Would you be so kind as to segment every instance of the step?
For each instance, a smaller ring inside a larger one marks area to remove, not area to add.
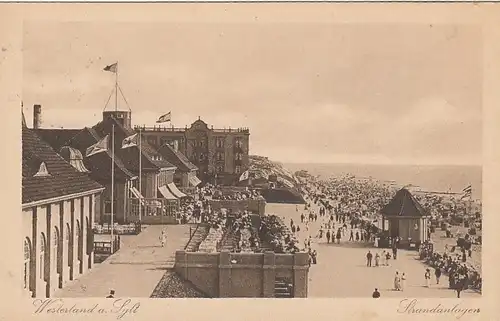
[[[278,287],[274,287],[274,291],[290,291],[290,289],[286,286],[282,286]]]
[[[293,297],[289,294],[275,294],[275,298],[291,298]]]

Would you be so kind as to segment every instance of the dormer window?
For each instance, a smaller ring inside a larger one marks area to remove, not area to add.
[[[46,165],[43,161],[40,165],[38,172],[33,176],[36,177],[44,177],[51,176],[47,169]]]

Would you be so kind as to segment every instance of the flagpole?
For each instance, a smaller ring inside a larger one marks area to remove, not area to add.
[[[115,111],[117,111],[118,105],[118,61],[116,64],[115,81]]]
[[[115,155],[114,144],[114,123],[112,126],[112,156],[111,177],[111,244],[110,242],[111,248],[111,254],[115,253],[114,252],[114,214],[113,216],[114,210],[114,159]]]
[[[139,128],[139,186],[140,196],[142,196],[142,130],[143,129]],[[142,216],[142,212],[141,201],[143,200],[139,200],[139,222],[141,222]]]

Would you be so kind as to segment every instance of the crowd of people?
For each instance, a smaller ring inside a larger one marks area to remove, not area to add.
[[[449,254],[446,250],[443,254],[433,250],[432,244],[426,242],[421,246],[420,253],[420,258],[427,264],[434,268],[437,274],[446,273],[449,277],[449,289],[455,289],[458,293],[465,289],[470,288],[481,290],[482,284],[482,279],[480,273],[475,269],[469,265],[466,264],[463,259],[464,254],[453,256],[453,252]]]
[[[280,217],[273,215],[267,215],[262,217],[260,226],[259,231],[259,235],[262,241],[263,241],[270,245],[272,250],[276,253],[294,253],[300,251],[297,238],[293,234]]]
[[[389,266],[391,260],[397,259],[398,244],[400,240],[387,237],[388,232],[381,231],[377,223],[380,219],[378,214],[381,210],[392,198],[399,188],[393,185],[371,180],[358,180],[351,176],[347,176],[342,178],[325,181],[313,178],[307,182],[303,188],[303,192],[308,195],[305,210],[310,212],[301,215],[301,222],[314,221],[318,220],[317,214],[310,210],[312,203],[320,208],[319,217],[327,217],[319,229],[318,238],[326,237],[327,243],[340,243],[342,239],[351,242],[372,242],[376,248],[381,237],[386,237],[388,250],[378,251],[369,251],[366,255],[366,265],[370,267]],[[471,256],[472,249],[471,244],[477,244],[480,237],[472,237],[467,234],[463,237],[457,237],[457,245],[452,247],[448,254],[448,245],[444,255],[430,250],[427,244],[433,242],[432,235],[434,231],[429,228],[427,233],[432,236],[423,245],[419,241],[416,249],[420,248],[421,258],[434,269],[434,275],[438,284],[441,275],[445,273],[449,276],[449,288],[457,291],[457,296],[460,296],[460,292],[468,288],[481,289],[481,279],[480,272],[466,263]],[[435,217],[445,218],[449,210],[456,210],[463,209],[465,202],[458,199],[450,200],[439,195],[421,193],[416,196],[426,210]],[[396,271],[394,279],[394,290],[403,291],[406,278],[405,272]],[[425,286],[430,287],[430,269],[426,269],[423,275]],[[300,227],[291,222],[291,229],[300,232]],[[344,237],[347,230],[349,238]]]
[[[256,199],[261,196],[259,192],[255,189],[250,188],[246,187],[245,190],[231,191],[224,190],[219,186],[208,184],[202,188],[199,193],[200,198],[206,198],[210,197],[211,199],[218,200],[237,200]]]

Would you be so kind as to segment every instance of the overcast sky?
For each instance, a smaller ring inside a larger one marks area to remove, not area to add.
[[[159,115],[172,111],[172,125],[183,127],[192,123],[199,116],[210,125],[235,128],[241,126],[250,128],[250,152],[284,162],[331,162],[445,164],[481,164],[482,121],[481,117],[482,71],[481,30],[468,26],[295,23],[196,24],[192,23],[32,23],[25,24],[24,41],[24,88],[23,97],[27,122],[32,122],[32,104],[42,103],[42,127],[79,128],[97,123],[115,82],[113,74],[101,70],[105,66],[119,60],[119,83],[132,110],[132,124],[153,125]],[[107,109],[114,109],[113,99]],[[119,107],[127,108],[122,99]]]

